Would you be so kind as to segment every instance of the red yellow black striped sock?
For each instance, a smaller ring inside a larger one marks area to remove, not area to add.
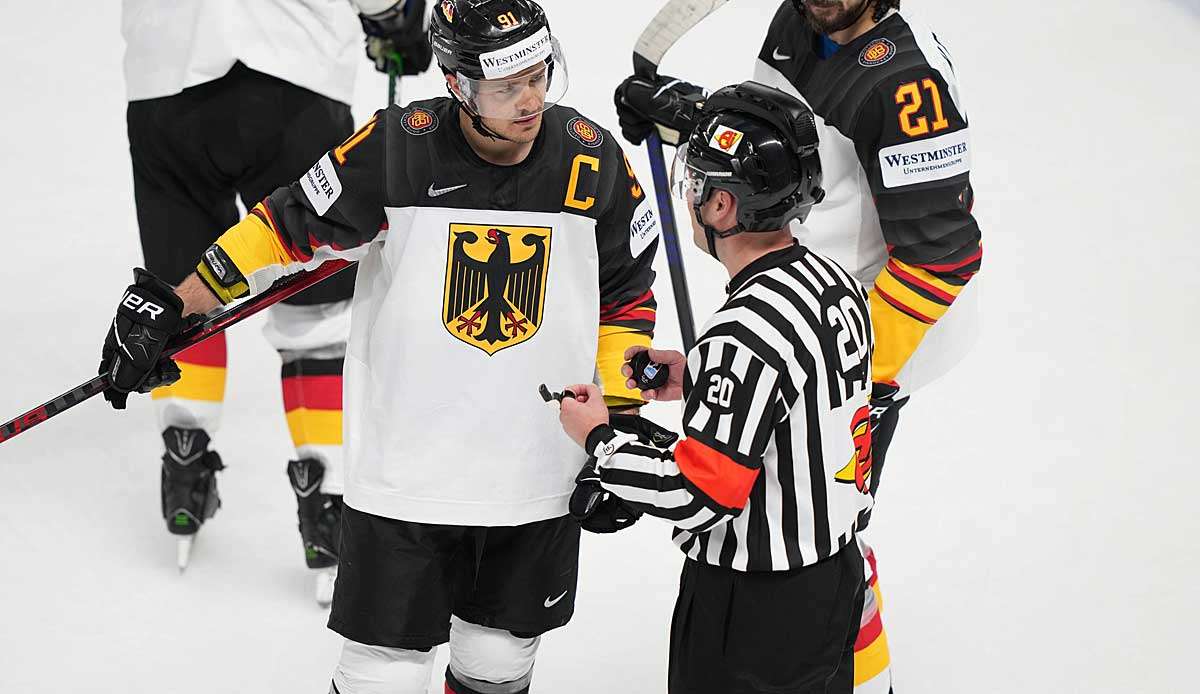
[[[219,333],[183,351],[174,357],[181,371],[181,378],[175,384],[153,390],[151,396],[158,409],[161,427],[174,426],[203,429],[211,433],[217,427],[225,392],[227,355],[226,340],[224,333]]]
[[[283,397],[288,426],[299,458],[318,458],[328,466],[333,462],[338,469],[327,472],[327,481],[323,485],[324,489],[341,488],[340,469],[342,434],[342,359],[313,359],[301,358],[284,364],[281,373]]]

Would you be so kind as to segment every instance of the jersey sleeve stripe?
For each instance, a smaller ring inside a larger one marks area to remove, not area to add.
[[[953,302],[957,295],[961,291],[962,285],[956,286],[949,284],[927,272],[892,258],[886,265],[887,271],[900,282],[928,299],[947,305]]]
[[[926,316],[915,310],[910,308],[903,303],[892,297],[882,290],[877,283],[874,293],[894,309],[911,318],[927,325],[933,325],[936,321],[936,319]],[[876,327],[878,330],[878,323]]]
[[[644,332],[632,330],[624,327],[600,325],[597,345],[596,370],[599,376],[606,403],[610,406],[638,405],[644,402],[639,390],[626,388],[627,379],[619,372],[625,361],[624,354],[629,347],[636,346],[651,347],[651,337]]]
[[[885,269],[876,280],[876,289],[915,313],[927,317],[932,323],[941,318],[949,307],[950,303],[930,298],[902,281],[889,271]]]
[[[685,438],[675,448],[675,459],[681,473],[704,494],[721,506],[732,509],[742,509],[761,470],[744,467],[725,455],[692,438]]]

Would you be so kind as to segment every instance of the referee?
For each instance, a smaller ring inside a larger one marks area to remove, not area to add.
[[[650,400],[684,400],[684,437],[672,449],[611,423],[599,390],[592,384],[568,386],[579,397],[563,400],[560,417],[565,431],[593,455],[600,485],[635,509],[673,522],[675,542],[686,555],[672,627],[669,672],[669,694],[852,692],[854,651],[863,605],[864,562],[854,539],[859,513],[869,508],[871,352],[873,345],[866,291],[842,267],[798,244],[787,227],[793,218],[801,222],[824,194],[813,113],[798,100],[775,89],[749,82],[720,90],[707,100],[687,147],[680,147],[673,174],[675,191],[691,206],[694,241],[724,265],[730,276],[727,301],[710,320],[690,354],[651,350],[651,360],[669,366],[670,378],[664,387],[643,393]]]

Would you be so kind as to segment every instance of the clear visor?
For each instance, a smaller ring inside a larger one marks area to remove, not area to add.
[[[733,172],[705,172],[689,164],[687,160],[688,145],[684,142],[677,149],[670,176],[670,188],[674,196],[692,206],[700,202],[707,184],[711,178],[718,178],[731,176]]]
[[[551,55],[546,59],[509,77],[479,80],[456,74],[459,92],[465,105],[472,111],[485,118],[516,121],[542,113],[560,101],[566,93],[568,85],[568,73],[566,63],[559,44],[553,40]]]

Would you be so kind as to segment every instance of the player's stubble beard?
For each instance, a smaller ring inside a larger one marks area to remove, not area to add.
[[[817,33],[827,35],[841,31],[855,24],[874,4],[875,0],[809,0],[805,0],[803,15],[810,27]]]

